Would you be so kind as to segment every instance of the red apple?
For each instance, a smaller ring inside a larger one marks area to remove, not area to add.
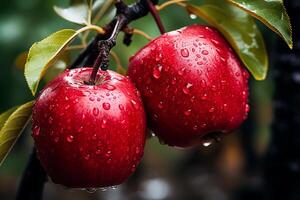
[[[249,110],[248,99],[248,80],[249,76],[235,53],[219,32],[210,27],[198,25],[193,25],[175,31],[164,34],[152,41],[133,56],[130,61],[128,74],[135,84],[141,93],[146,111],[149,118],[150,126],[156,135],[163,141],[169,145],[173,146],[184,147],[203,142],[203,139],[215,132],[224,133],[228,133],[237,128],[245,119]]]
[[[95,85],[89,85],[84,83],[88,80],[92,70],[91,68],[81,68],[64,72],[45,87],[37,99],[33,111],[33,136],[40,161],[53,182],[74,188],[94,188],[111,186],[120,184],[134,172],[142,157],[144,149],[146,132],[145,115],[139,93],[129,79],[112,71],[99,71],[97,75],[97,80]]]

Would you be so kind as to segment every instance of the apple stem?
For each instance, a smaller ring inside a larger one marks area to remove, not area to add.
[[[128,24],[133,21],[141,18],[145,16],[150,12],[155,16],[155,18],[159,25],[161,32],[164,32],[164,29],[155,6],[158,4],[159,0],[138,0],[137,2],[130,5],[125,4],[122,0],[115,0],[115,6],[117,10],[116,15],[104,28],[105,34],[102,35],[98,34],[79,55],[71,65],[70,69],[80,67],[83,62],[83,66],[90,66],[92,65],[94,69],[88,84],[94,84],[98,70],[100,69],[100,65],[102,70],[107,70],[109,61],[109,53],[111,49],[115,45],[117,36],[121,30],[125,32],[124,40],[124,44],[129,45],[131,40],[130,32],[128,32]]]
[[[148,5],[149,9],[149,10],[151,13],[159,29],[161,34],[164,34],[166,31],[161,19],[159,14],[155,6],[152,2],[151,0],[147,0]]]

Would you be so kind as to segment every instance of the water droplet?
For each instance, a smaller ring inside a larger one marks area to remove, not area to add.
[[[95,153],[97,154],[95,155],[100,155],[101,153],[101,149],[97,149]]]
[[[184,113],[186,116],[190,116],[192,112],[192,111],[193,110],[189,109],[184,112]]]
[[[58,136],[54,138],[54,142],[57,143],[59,141],[59,137]]]
[[[106,127],[107,121],[108,120],[103,119],[102,121],[101,128],[105,129],[104,128]]]
[[[67,142],[71,143],[72,142],[74,141],[74,136],[72,135],[68,135],[67,138]]]
[[[67,101],[70,99],[66,96],[65,99]]]
[[[105,110],[109,110],[110,108],[110,104],[108,103],[103,103],[102,105]]]
[[[195,19],[197,19],[197,15],[193,14],[190,14],[190,18],[194,20]]]
[[[39,126],[35,126],[33,132],[34,136],[36,136],[36,137],[40,135],[40,127]]]
[[[140,108],[139,107],[136,101],[132,99],[131,102],[134,108],[136,109]]]
[[[213,44],[218,45],[219,45],[219,42],[216,40],[213,39],[211,40]]]
[[[136,152],[135,150],[136,154],[138,154],[140,153],[140,148],[138,147],[136,147]]]
[[[182,49],[181,48],[181,53],[182,57],[189,57],[189,50],[186,48]]]
[[[161,109],[164,107],[163,104],[163,102],[161,100],[158,105],[158,108]]]
[[[198,130],[198,126],[196,124],[193,128],[193,130],[196,130],[194,131]]]
[[[84,157],[85,160],[89,160],[90,158],[90,154],[86,154]]]
[[[210,114],[211,113],[215,111],[215,107],[211,107],[209,110]]]
[[[120,110],[124,110],[124,106],[121,104],[119,104],[119,108]]]
[[[190,90],[193,85],[191,83],[187,83],[186,85],[182,90],[184,94],[189,94],[190,92]]]
[[[205,80],[201,80],[201,83],[200,83],[202,87],[206,87],[206,81]]]
[[[234,74],[238,77],[241,75],[239,74],[241,73],[237,72]]]
[[[51,117],[49,117],[48,122],[50,124],[54,123],[53,122],[53,118]]]
[[[94,97],[90,97],[89,99],[90,101],[94,101],[96,99]]]
[[[97,188],[85,188],[85,191],[89,193],[95,193],[97,190]]]
[[[65,110],[68,110],[70,107],[70,105],[66,105],[68,106],[65,106]]]
[[[206,141],[205,139],[202,143],[203,146],[206,147],[210,146],[213,142],[213,139],[207,139]]]
[[[203,50],[201,53],[204,55],[208,55],[210,53],[206,50]]]
[[[208,96],[205,92],[201,97],[202,100],[207,100]]]
[[[99,113],[99,109],[97,108],[93,108],[93,113],[96,117]]]
[[[201,126],[203,128],[204,128],[208,125],[206,123],[202,123]]]
[[[108,90],[112,91],[116,89],[116,87],[112,85],[108,85],[110,84],[106,85],[105,84],[105,88]]]
[[[171,82],[172,85],[175,85],[176,83],[176,79],[177,81],[176,77],[173,77],[172,81]]]
[[[153,73],[152,74],[155,79],[159,79],[161,75],[162,66],[160,65],[157,66],[153,68]]]
[[[186,69],[184,68],[183,68],[178,71],[178,75],[183,75]]]
[[[245,107],[245,111],[247,114],[250,110],[250,108],[249,104],[246,104]]]
[[[228,110],[228,106],[225,102],[225,104],[223,104],[223,110],[226,111]]]

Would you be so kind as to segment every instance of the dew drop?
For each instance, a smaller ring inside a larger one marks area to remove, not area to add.
[[[184,113],[186,116],[190,116],[192,112],[192,111],[193,110],[189,109],[184,112]]]
[[[198,130],[198,126],[196,124],[193,128],[193,130],[196,130],[194,131]]]
[[[72,142],[74,141],[74,136],[72,135],[68,135],[67,138],[67,142],[71,143]]]
[[[110,104],[108,103],[103,103],[102,105],[105,110],[109,110],[110,108]]]
[[[107,121],[108,120],[103,119],[102,121],[101,128],[105,129],[104,128],[106,127]]]
[[[99,112],[99,109],[97,108],[93,108],[93,114],[96,116],[98,116]]]
[[[35,126],[33,132],[34,136],[39,136],[40,134],[40,127],[39,126]]]
[[[250,110],[250,108],[249,104],[246,104],[245,109],[245,111],[247,114]]]
[[[163,102],[161,100],[158,105],[158,108],[161,109],[164,107],[163,104]]]
[[[205,92],[201,97],[202,100],[207,100],[208,96]]]
[[[182,49],[181,50],[181,56],[187,58],[185,57],[189,57],[189,50],[186,48]]]
[[[94,101],[96,99],[94,97],[90,97],[89,99],[90,101]]]
[[[201,53],[204,55],[208,55],[210,53],[206,50],[203,50]]]
[[[53,122],[53,118],[51,117],[49,117],[48,122],[50,124],[54,123]]]
[[[56,143],[59,141],[59,137],[55,137],[54,140],[55,144]]]
[[[97,149],[95,153],[97,154],[95,155],[100,155],[101,154],[101,150],[99,149]]]
[[[155,79],[159,79],[161,75],[162,66],[160,65],[155,67],[154,66],[152,74]]]
[[[211,107],[209,110],[210,114],[211,113],[215,111],[215,107]]]
[[[84,157],[85,160],[89,160],[90,158],[90,154],[86,154]]]
[[[176,83],[176,79],[177,81],[176,77],[174,77],[171,82],[172,85],[175,85]]]
[[[206,81],[205,80],[201,80],[201,83],[200,83],[202,87],[206,87]]]
[[[183,75],[186,69],[184,68],[183,68],[178,71],[178,75]]]
[[[124,106],[121,104],[119,104],[119,108],[120,110],[124,110]]]
[[[131,102],[134,108],[136,109],[140,108],[139,107],[136,101],[132,99]]]
[[[203,146],[206,147],[210,146],[213,142],[213,140],[211,139],[206,139],[208,140],[204,140],[202,143]]]
[[[84,190],[89,193],[95,193],[97,190],[97,188],[85,188]]]
[[[110,84],[106,85],[105,84],[105,88],[108,90],[112,91],[116,89],[116,87],[112,85],[108,85]]]
[[[190,18],[194,20],[195,19],[197,19],[197,15],[193,14],[190,14]]]
[[[211,40],[213,44],[218,45],[219,45],[219,42],[216,40],[213,39]]]
[[[187,83],[186,85],[182,90],[184,94],[190,94],[190,90],[193,85],[191,83]]]
[[[236,77],[239,77],[241,75],[239,74],[241,73],[237,72],[235,73]]]

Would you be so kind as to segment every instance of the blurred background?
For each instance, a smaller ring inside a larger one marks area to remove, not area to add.
[[[200,146],[192,149],[182,150],[176,149],[160,144],[157,138],[152,138],[147,141],[144,158],[138,170],[128,181],[114,189],[100,191],[90,194],[84,191],[68,189],[50,182],[45,185],[44,200],[64,200],[68,199],[77,200],[93,199],[106,200],[134,199],[141,200],[160,200],[169,199],[176,200],[191,199],[216,200],[279,199],[279,195],[284,195],[284,199],[300,199],[299,175],[300,165],[299,147],[300,143],[300,133],[297,127],[300,123],[299,94],[300,75],[299,36],[294,37],[296,47],[294,51],[289,51],[279,38],[261,26],[266,38],[266,45],[270,55],[270,70],[267,80],[258,82],[251,80],[251,111],[248,119],[241,128],[218,143],[214,143],[208,147]],[[56,15],[52,8],[52,5],[67,6],[68,0],[29,0],[25,1],[15,0],[9,1],[1,1],[0,18],[0,113],[14,106],[28,101],[33,98],[26,84],[22,69],[16,67],[15,61],[18,55],[28,50],[32,44],[63,28],[79,28],[77,26],[65,21]],[[0,168],[0,200],[13,200],[33,145],[29,126],[19,140],[5,162]],[[192,23],[204,23],[197,19],[192,20],[188,14],[180,7],[173,6],[161,12],[162,19],[168,32]],[[134,35],[132,45],[128,47],[122,44],[122,35],[115,50],[122,61],[122,65],[126,67],[128,58],[148,42],[144,38]],[[160,34],[150,15],[133,23],[132,27],[139,28],[153,37]],[[293,24],[299,23],[299,17],[295,10],[299,7],[299,1],[286,1]],[[110,19],[112,15],[102,21],[103,24]],[[299,27],[295,32],[299,34]]]

